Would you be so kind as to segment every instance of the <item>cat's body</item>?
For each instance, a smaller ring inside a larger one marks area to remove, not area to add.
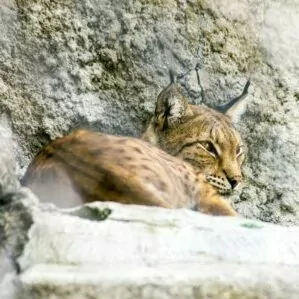
[[[78,130],[67,136],[56,140],[44,148],[36,157],[30,166],[24,179],[24,183],[30,187],[41,198],[49,197],[47,201],[54,201],[59,206],[72,203],[79,197],[85,202],[102,201],[114,201],[126,204],[138,204],[156,206],[167,208],[188,208],[216,215],[235,215],[234,211],[207,182],[204,176],[187,163],[170,155],[146,142],[135,138],[115,136],[84,130]]]
[[[64,201],[73,200],[72,204],[99,200],[104,201],[114,201],[122,203],[150,205],[168,208],[189,208],[215,215],[236,215],[235,211],[231,207],[218,193],[228,193],[235,188],[242,181],[241,167],[244,157],[242,140],[231,123],[230,115],[233,107],[229,107],[226,115],[209,108],[190,105],[182,94],[178,85],[173,82],[158,95],[155,114],[142,137],[143,140],[127,137],[119,137],[83,130],[79,130],[54,141],[40,151],[30,165],[23,179],[23,183],[30,188],[42,199],[49,201],[54,201],[61,206],[65,206]],[[248,88],[247,84],[241,96],[246,95]]]

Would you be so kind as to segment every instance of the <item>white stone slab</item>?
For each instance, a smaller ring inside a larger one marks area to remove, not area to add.
[[[114,203],[94,203],[82,208],[60,211],[54,208],[33,208],[34,223],[29,232],[29,239],[20,262],[23,273],[21,277],[25,289],[35,298],[46,298],[50,293],[65,294],[62,298],[87,298],[93,289],[95,298],[127,298],[117,296],[119,289],[126,294],[143,293],[146,288],[151,296],[143,295],[137,298],[190,298],[217,298],[222,291],[229,295],[220,298],[231,298],[237,294],[241,298],[266,298],[282,298],[286,288],[289,295],[284,298],[296,298],[294,294],[299,294],[299,285],[294,281],[299,281],[299,227],[288,228],[239,218],[221,217],[213,217],[186,210],[170,210],[137,206],[122,205]],[[73,214],[96,215],[107,208],[113,211],[106,220],[100,221],[84,219]],[[77,291],[81,293],[80,297],[76,297]],[[201,297],[211,293],[211,297]]]

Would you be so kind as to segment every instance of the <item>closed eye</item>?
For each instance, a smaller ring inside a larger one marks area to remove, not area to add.
[[[193,146],[195,146],[201,149],[202,149],[210,154],[211,156],[215,157],[219,154],[218,153],[215,147],[211,141],[194,141],[186,143],[181,147],[181,149],[174,155],[177,155],[181,153],[184,149]]]
[[[200,141],[202,142],[198,142],[198,145],[214,157],[215,157],[219,154],[218,153],[215,147],[212,142],[208,141]]]

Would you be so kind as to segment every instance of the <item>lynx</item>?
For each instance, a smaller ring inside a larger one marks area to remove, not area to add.
[[[226,194],[238,187],[242,180],[241,167],[244,160],[245,148],[240,136],[233,126],[232,120],[239,115],[239,103],[247,96],[250,81],[248,80],[240,96],[233,99],[225,105],[219,106],[214,109],[204,106],[197,106],[189,104],[187,100],[183,95],[180,86],[172,81],[173,82],[158,95],[155,112],[146,130],[142,136],[142,139],[147,141],[165,151],[171,155],[179,158],[189,163],[198,171],[206,175],[206,179],[212,185],[222,194]]]
[[[87,202],[100,201],[111,201],[128,204],[135,204],[157,206],[167,208],[187,208],[214,215],[226,215],[233,216],[237,214],[230,205],[219,193],[227,193],[234,189],[241,181],[241,167],[244,157],[243,145],[239,135],[233,127],[230,116],[240,100],[246,96],[249,84],[247,83],[241,96],[234,99],[225,106],[220,107],[221,113],[207,107],[199,107],[188,104],[178,84],[173,81],[158,96],[155,112],[148,127],[142,137],[143,140],[130,137],[114,136],[81,129],[61,138],[55,140],[40,151],[30,164],[22,181],[24,185],[30,187],[39,197],[43,201],[51,201],[62,207],[71,206]]]

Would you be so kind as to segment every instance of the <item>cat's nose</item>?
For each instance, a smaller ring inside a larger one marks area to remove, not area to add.
[[[232,188],[232,189],[236,189],[240,184],[242,180],[242,177],[240,176],[234,176],[236,177],[228,178],[228,180],[229,182]]]

